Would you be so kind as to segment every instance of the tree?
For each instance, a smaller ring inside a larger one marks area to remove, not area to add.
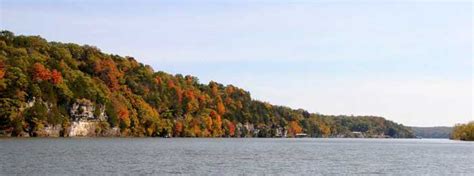
[[[196,112],[199,108],[199,103],[195,97],[194,92],[191,90],[186,90],[184,94],[184,101],[186,105],[185,110],[186,113],[192,113]]]
[[[61,72],[60,72],[55,69],[53,69],[53,71],[51,73],[51,80],[53,84],[58,85],[56,84],[61,84],[63,81]]]
[[[453,129],[451,138],[453,139],[460,140],[470,141],[474,141],[474,121],[473,121],[466,124],[456,124]]]
[[[155,83],[159,86],[161,86],[163,83],[162,79],[160,78],[162,77],[156,76],[155,79]]]
[[[6,89],[1,91],[0,90],[0,95],[3,95],[3,97],[8,97],[16,99],[22,101],[24,101],[27,93],[25,92],[29,84],[27,77],[21,69],[17,67],[9,67],[5,75],[5,80]]]
[[[115,115],[116,113],[119,120],[119,122],[120,128],[123,129],[130,127],[131,123],[130,118],[130,113],[127,106],[117,98],[113,98],[112,100],[115,111]]]
[[[215,111],[211,111],[210,116],[212,119],[212,135],[215,137],[219,137],[223,135],[222,126],[222,120],[220,115],[216,112]]]
[[[298,134],[302,132],[302,129],[298,123],[299,122],[293,121],[292,120],[289,124],[289,133],[294,136],[296,136],[296,134]]]
[[[43,64],[39,63],[35,63],[33,66],[33,80],[40,82],[41,81],[46,81],[50,79],[51,77],[51,73]]]
[[[204,131],[203,132],[203,136],[206,137],[210,136],[213,129],[213,119],[207,114],[203,114],[201,118],[202,118]]]
[[[48,116],[48,110],[46,106],[43,102],[36,102],[32,107],[26,110],[25,115],[25,119],[29,126],[28,130],[31,136],[36,136],[36,132],[44,127],[43,125],[46,121]]]
[[[5,75],[5,70],[6,72],[5,68],[5,65],[3,61],[1,59],[0,61],[0,80],[2,80]]]
[[[174,125],[174,136],[178,137],[182,136],[183,129],[183,125],[181,121],[176,121]]]
[[[18,113],[20,105],[20,102],[14,99],[6,98],[1,98],[0,101],[0,130],[12,130],[13,127],[12,122],[17,118],[19,118],[19,114]]]
[[[211,88],[211,95],[216,97],[220,94],[218,94],[218,90],[217,83],[212,81],[209,83],[209,87]]]
[[[217,104],[217,110],[218,114],[223,115],[226,111],[224,104],[223,104],[221,99],[219,97]]]
[[[119,80],[123,75],[123,73],[118,70],[116,65],[114,61],[112,59],[108,58],[106,59],[102,59],[96,62],[95,65],[94,70],[99,77],[105,82],[106,82],[109,88],[113,91],[115,91],[119,89],[120,83],[119,85]]]
[[[224,119],[223,122],[224,126],[224,130],[225,136],[230,137],[234,137],[235,135],[235,124],[230,121],[226,119]]]

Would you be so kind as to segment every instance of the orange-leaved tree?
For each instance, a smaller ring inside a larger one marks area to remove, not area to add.
[[[5,66],[4,62],[0,60],[0,80],[3,79],[4,76],[6,71],[5,70]]]
[[[55,69],[53,69],[53,71],[51,73],[51,82],[56,85],[59,84],[61,84],[63,81],[61,72],[60,72]]]
[[[174,127],[174,136],[176,137],[180,137],[183,131],[183,124],[182,122],[178,120],[178,121],[175,122]]]
[[[222,120],[220,115],[215,111],[211,111],[210,115],[213,121],[212,126],[212,136],[217,137],[218,137],[222,136],[223,132],[222,131]]]
[[[101,80],[103,80],[108,86],[112,91],[114,91],[118,90],[120,86],[119,81],[119,79],[123,77],[124,74],[117,68],[116,64],[112,59],[108,58],[107,59],[103,59],[95,63],[94,70]]]
[[[302,132],[302,129],[298,123],[299,122],[293,121],[292,121],[288,124],[289,126],[289,133],[294,136],[297,136],[295,135]]]
[[[39,63],[35,63],[33,66],[33,80],[38,81],[45,81],[50,79],[51,78],[51,74],[50,70],[46,68],[43,64]]]

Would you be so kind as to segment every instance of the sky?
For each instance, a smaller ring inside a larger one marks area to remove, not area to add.
[[[177,0],[163,1],[110,1],[79,0],[75,1],[13,0],[0,0],[0,29],[24,35],[39,35],[51,41],[69,42],[96,46],[104,52],[133,57],[142,63],[150,65],[157,71],[196,76],[205,84],[212,80],[225,84],[231,84],[250,91],[253,98],[275,104],[304,109],[315,113],[339,115],[376,115],[410,126],[449,126],[474,120],[473,99],[473,1],[459,1],[357,0],[313,1],[249,0],[237,1],[223,0],[181,1]]]

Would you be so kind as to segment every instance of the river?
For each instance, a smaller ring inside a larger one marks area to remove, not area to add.
[[[441,139],[324,139],[302,138],[297,139],[229,138],[56,138],[0,138],[0,175],[115,175],[119,174],[140,175],[268,175],[350,175],[358,174],[365,175],[375,174],[406,175],[468,175],[474,173],[474,143]]]

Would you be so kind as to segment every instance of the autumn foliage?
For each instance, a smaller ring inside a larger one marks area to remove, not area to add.
[[[182,122],[178,121],[176,121],[174,127],[174,135],[177,136],[181,136],[181,134],[183,131],[183,126]]]
[[[471,122],[464,124],[456,124],[453,129],[451,136],[452,139],[468,141],[474,141],[474,121],[471,121]]]
[[[61,72],[60,72],[55,69],[54,69],[51,71],[42,64],[40,63],[35,63],[33,66],[33,80],[40,82],[42,81],[46,81],[50,80],[52,83],[56,85],[62,83],[63,81],[62,75]]]
[[[50,79],[51,77],[51,73],[49,69],[45,68],[45,66],[43,64],[39,63],[35,63],[33,66],[33,80],[38,81],[46,81]]]
[[[1,80],[4,76],[6,71],[5,70],[5,65],[3,61],[0,61],[0,78]]]
[[[23,133],[34,133],[36,129],[42,129],[46,126],[61,125],[68,129],[75,119],[71,117],[70,109],[78,99],[87,99],[94,108],[93,117],[101,116],[105,118],[101,123],[101,128],[97,131],[104,131],[118,128],[122,136],[172,136],[195,137],[274,137],[286,134],[290,137],[303,132],[312,137],[328,137],[349,134],[353,131],[362,131],[370,135],[388,135],[392,137],[412,137],[410,130],[403,126],[379,117],[369,116],[352,117],[323,115],[276,105],[253,99],[248,91],[232,85],[224,85],[217,82],[202,83],[192,75],[171,74],[160,71],[154,71],[151,66],[138,62],[132,57],[123,57],[113,54],[102,53],[97,47],[69,43],[49,42],[37,36],[16,36],[8,31],[1,31],[0,39],[0,133],[14,129],[18,131],[13,136]],[[33,109],[24,106],[33,100],[47,104],[48,108]],[[40,110],[42,115],[38,117],[31,115]],[[33,118],[45,118],[40,120],[33,120]]]
[[[95,65],[94,70],[99,76],[103,80],[107,83],[108,87],[113,91],[118,90],[120,85],[119,84],[119,80],[123,75],[124,74],[117,69],[115,62],[111,59],[105,59],[98,61]]]
[[[55,69],[53,69],[53,71],[51,73],[51,79],[52,83],[57,85],[58,84],[62,83],[63,81],[61,72],[60,72]]]
[[[210,115],[213,121],[212,130],[213,137],[214,136],[221,136],[223,135],[222,126],[222,119],[220,115],[216,112],[215,111],[211,111]]]
[[[302,133],[302,129],[299,124],[295,121],[291,121],[289,124],[289,133],[293,135],[294,137],[297,134]]]
[[[227,121],[226,125],[229,132],[229,136],[232,137],[236,136],[235,135],[235,124],[229,121]]]
[[[222,100],[218,99],[221,101],[218,101],[217,106],[217,108],[218,114],[223,115],[224,115],[225,111],[225,107],[223,103],[222,104]]]

